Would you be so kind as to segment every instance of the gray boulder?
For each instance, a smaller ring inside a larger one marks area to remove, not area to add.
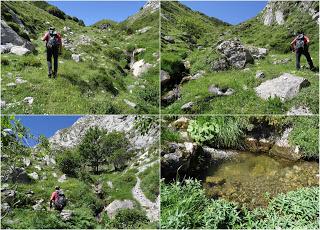
[[[248,49],[243,46],[238,40],[226,40],[221,43],[217,46],[217,50],[223,54],[227,59],[228,63],[233,67],[238,69],[242,69],[246,66],[245,65],[249,63],[253,64],[254,60]]]
[[[133,63],[131,67],[132,72],[133,70],[133,75],[136,77],[138,77],[142,75],[144,73],[148,71],[148,69],[152,67],[152,64],[146,63],[145,63],[143,59],[142,59],[138,61]]]
[[[107,213],[107,214],[111,220],[112,219],[115,217],[119,210],[124,209],[133,209],[134,207],[134,205],[132,201],[130,200],[122,200],[124,201],[119,200],[115,200],[111,203],[104,209]]]
[[[164,95],[161,98],[161,104],[164,106],[168,105],[172,103],[180,98],[180,91],[179,87],[177,87],[172,90],[168,92]]]
[[[27,54],[31,52],[30,50],[24,47],[20,46],[14,46],[10,49],[10,53],[15,54],[19,56],[21,56]]]
[[[310,85],[310,83],[307,79],[293,75],[288,73],[285,73],[278,77],[264,82],[259,86],[255,88],[256,94],[261,98],[265,100],[269,99],[267,98],[272,98],[279,97],[282,102],[291,99],[296,96],[299,92],[301,88],[306,87]]]
[[[225,58],[222,58],[218,59],[219,60],[213,62],[211,69],[215,71],[222,71],[227,70],[230,66],[226,59]]]
[[[4,20],[1,20],[1,45],[5,45],[9,43],[10,43],[15,46],[22,46],[30,51],[34,50],[34,47],[31,42],[28,41],[20,36],[9,26],[8,26]]]
[[[287,113],[287,115],[312,115],[312,113],[310,109],[308,107],[304,106],[295,106],[291,108]]]
[[[247,48],[254,59],[261,59],[266,58],[264,57],[268,54],[268,50],[266,48],[262,48],[249,46],[248,48],[247,46]]]
[[[81,55],[79,54],[72,54],[72,59],[76,62],[80,62],[81,58],[80,59]]]
[[[160,71],[161,85],[162,87],[167,85],[171,80],[171,78],[168,72],[167,72],[163,70]]]
[[[194,102],[189,102],[185,104],[181,107],[181,110],[186,111],[186,112],[191,110],[195,104]]]
[[[0,47],[1,53],[9,53],[11,49],[14,45],[12,43],[8,43],[3,45],[1,43]]]
[[[37,180],[39,179],[39,175],[35,172],[30,173],[28,174],[32,179]]]
[[[43,201],[45,200],[41,199],[39,200],[37,200],[35,205],[32,206],[33,210],[38,211],[43,209]]]
[[[166,42],[173,43],[175,42],[173,37],[171,36],[164,36],[163,38]]]
[[[126,99],[123,99],[126,104],[131,107],[134,108],[136,107],[136,104]]]
[[[254,76],[258,79],[261,79],[265,77],[265,76],[264,72],[260,71],[257,71],[256,74],[256,76]]]
[[[209,85],[208,92],[216,96],[229,96],[233,94],[234,94],[234,90],[230,88],[220,88],[214,85],[211,85],[210,87]]]
[[[74,213],[70,210],[62,210],[60,214],[60,218],[61,217],[63,221],[68,221],[72,218],[73,214]]]

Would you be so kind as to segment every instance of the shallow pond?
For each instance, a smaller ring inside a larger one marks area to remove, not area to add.
[[[260,206],[266,206],[268,203],[268,197],[273,197],[279,193],[283,193],[307,186],[319,186],[318,168],[319,166],[318,162],[300,161],[294,162],[282,159],[270,157],[269,155],[256,154],[245,152],[241,152],[233,158],[214,164],[209,168],[204,177],[204,186],[207,196],[217,198],[219,197],[231,201],[237,202],[245,205],[251,209]]]

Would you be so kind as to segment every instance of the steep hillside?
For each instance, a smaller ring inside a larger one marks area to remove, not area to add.
[[[101,228],[105,229],[118,228],[156,228],[159,220],[159,161],[158,154],[159,130],[157,118],[148,117],[122,116],[89,116],[80,118],[75,124],[63,130],[59,130],[54,136],[48,139],[40,138],[39,143],[35,148],[29,148],[21,144],[21,139],[11,138],[15,135],[7,135],[6,130],[12,130],[13,134],[18,134],[22,138],[29,136],[28,132],[23,131],[17,121],[11,120],[7,117],[2,117],[2,127],[1,134],[2,146],[1,211],[2,215],[1,224],[2,229],[15,229],[19,228],[34,229],[44,228],[55,229],[82,229]],[[49,199],[56,185],[61,187],[68,201],[66,206],[62,212],[58,212],[53,208],[49,208]],[[93,167],[94,159],[99,161],[99,167]],[[98,151],[99,146],[104,146],[103,152]]]
[[[120,23],[110,22],[110,20],[103,20],[91,26],[83,26],[83,22],[75,17],[69,16],[58,9],[44,2],[2,2],[2,16],[1,20],[2,32],[1,56],[2,74],[2,98],[1,105],[5,113],[67,114],[72,113],[84,114],[91,113],[95,114],[116,113],[158,113],[158,57],[159,37],[158,33],[159,21],[159,9],[145,8],[132,17],[138,17],[135,21],[129,19]],[[47,77],[47,68],[45,46],[41,38],[50,26],[54,26],[62,35],[64,48],[59,59],[58,78],[54,80]],[[21,48],[23,44],[28,50]],[[14,48],[9,43],[19,47]]]
[[[206,16],[199,20],[199,13],[191,10],[177,2],[163,3],[161,13],[162,34],[161,99],[162,113],[171,114],[193,113],[220,114],[317,114],[319,99],[319,81],[317,70],[311,72],[304,56],[301,57],[301,71],[295,71],[295,54],[290,53],[290,44],[298,30],[304,30],[305,34],[311,38],[309,50],[314,63],[318,67],[319,40],[318,29],[318,2],[276,2],[272,1],[255,17],[243,23],[233,26],[218,22],[212,22]],[[189,35],[182,39],[174,33]],[[183,22],[186,26],[180,26]]]

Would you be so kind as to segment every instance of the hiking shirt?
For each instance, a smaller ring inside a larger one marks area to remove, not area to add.
[[[298,36],[297,35],[291,43],[291,45],[295,50],[296,45],[296,41],[299,35]],[[307,46],[309,44],[310,40],[307,36],[304,35],[304,42]]]
[[[58,192],[56,191],[54,191],[51,196],[50,201],[54,201],[55,202],[58,198]]]
[[[48,41],[50,36],[48,31],[47,33],[46,31],[46,33],[42,39],[44,42],[45,40],[47,44]],[[60,33],[57,33],[58,40],[60,45],[62,44],[62,38]]]

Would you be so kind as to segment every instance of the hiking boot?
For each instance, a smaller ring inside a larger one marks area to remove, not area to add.
[[[48,77],[51,78],[52,74],[48,74]]]
[[[57,77],[57,73],[54,73],[53,78],[56,79]]]

